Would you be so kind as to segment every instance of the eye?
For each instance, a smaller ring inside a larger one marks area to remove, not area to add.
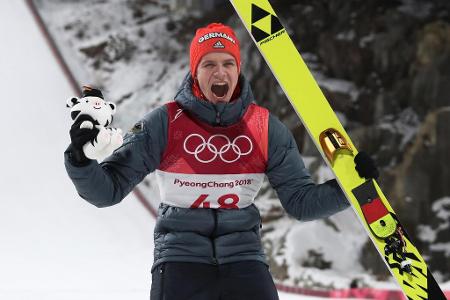
[[[89,103],[89,100],[85,100],[86,103]]]

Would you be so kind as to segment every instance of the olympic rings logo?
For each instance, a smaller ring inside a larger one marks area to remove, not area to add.
[[[226,136],[222,134],[216,134],[209,137],[207,142],[204,137],[199,134],[194,134],[189,135],[185,140],[183,146],[185,151],[189,154],[194,155],[197,160],[202,163],[209,163],[215,160],[219,156],[222,161],[226,163],[233,163],[242,157],[251,153],[253,149],[253,145],[251,140],[248,136],[244,135],[239,135],[232,141]],[[248,150],[244,152],[236,143],[239,139],[244,139],[248,144]],[[200,143],[193,149],[188,149],[187,145],[189,140],[192,144],[196,137],[200,139]],[[214,155],[209,159],[202,159],[198,156],[205,151],[209,151]],[[228,159],[223,156],[227,153],[231,153],[228,151],[233,151],[236,156],[234,159]],[[216,146],[214,142],[221,139],[224,139],[225,144],[221,146]]]

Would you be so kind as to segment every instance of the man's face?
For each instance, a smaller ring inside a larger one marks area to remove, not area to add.
[[[221,102],[226,103],[230,101],[237,84],[239,75],[238,68],[235,58],[230,54],[222,52],[212,52],[203,56],[197,68],[197,74],[196,76],[201,90],[207,99],[214,104]]]

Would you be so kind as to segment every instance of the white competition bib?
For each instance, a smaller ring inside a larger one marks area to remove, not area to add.
[[[194,174],[171,173],[157,170],[156,175],[160,191],[161,201],[166,204],[173,206],[187,208],[211,208],[234,209],[244,208],[252,204],[264,180],[264,174]]]

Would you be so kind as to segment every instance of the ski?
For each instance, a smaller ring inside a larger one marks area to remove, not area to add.
[[[445,300],[446,298],[428,268],[418,250],[410,239],[391,206],[375,180],[366,181],[358,176],[353,159],[356,154],[357,150],[332,109],[292,41],[268,0],[230,0],[230,1],[269,67],[328,165],[333,171],[341,187],[370,238],[406,297],[411,300]]]

